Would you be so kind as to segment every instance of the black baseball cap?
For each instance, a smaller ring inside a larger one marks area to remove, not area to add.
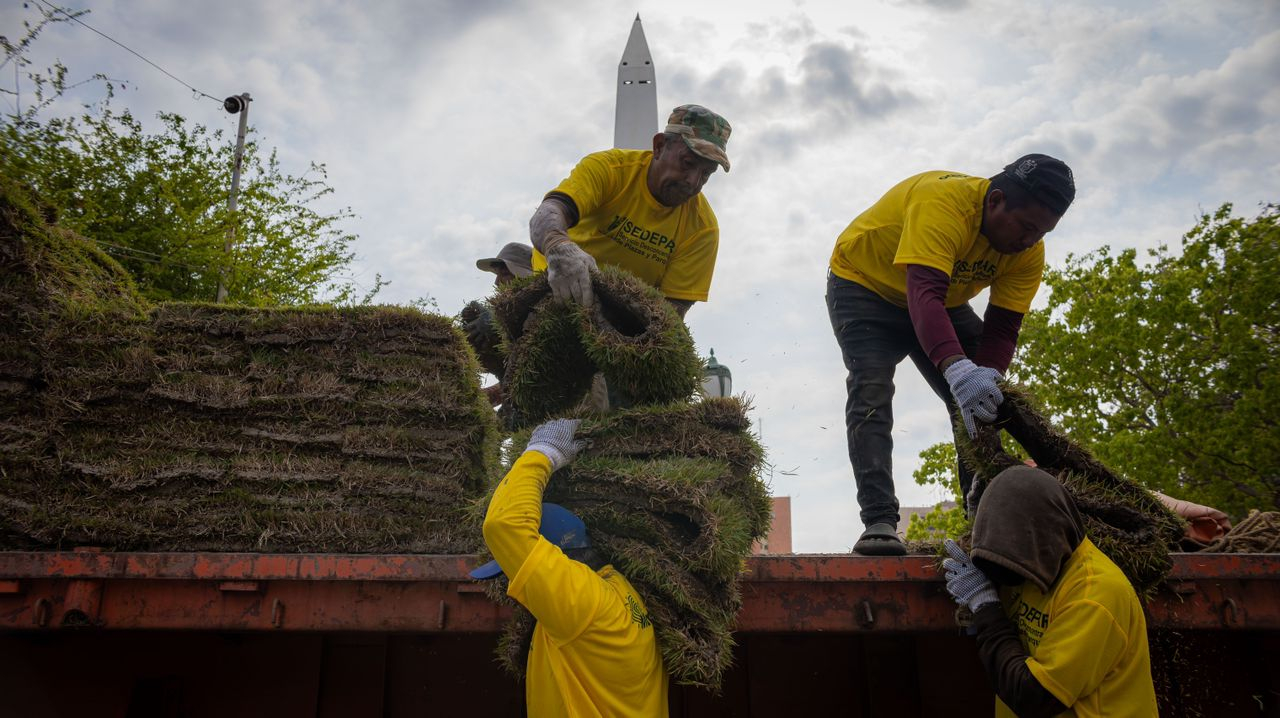
[[[1002,173],[1026,189],[1031,197],[1059,216],[1064,214],[1075,198],[1076,190],[1072,171],[1063,161],[1044,154],[1026,154],[1005,167]]]

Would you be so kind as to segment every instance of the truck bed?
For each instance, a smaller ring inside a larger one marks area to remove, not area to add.
[[[0,552],[0,696],[0,716],[165,716],[264,715],[278,716],[523,715],[522,686],[498,669],[491,651],[508,612],[490,602],[465,572],[480,562],[476,556],[174,553]],[[955,629],[954,608],[931,556],[790,555],[753,557],[747,562],[734,665],[720,694],[672,686],[672,715],[990,715],[992,698],[971,640]],[[1162,696],[1162,715],[1276,715],[1280,701],[1280,554],[1178,554],[1168,581],[1147,606],[1157,690]]]

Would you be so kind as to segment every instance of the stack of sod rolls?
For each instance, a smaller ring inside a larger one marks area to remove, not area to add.
[[[395,307],[246,309],[219,305],[165,304],[152,308],[138,296],[120,267],[86,240],[49,225],[25,203],[22,189],[6,185],[0,208],[0,287],[6,298],[0,378],[4,391],[0,412],[0,549],[41,549],[90,545],[119,550],[175,550],[457,553],[478,550],[482,539],[462,518],[497,464],[499,438],[495,416],[480,392],[474,355],[449,319]]]
[[[0,517],[0,546],[21,547],[29,539],[23,527],[8,517],[45,517],[43,502],[35,497],[23,498],[16,485],[30,476],[55,476],[59,470],[55,443],[59,435],[58,414],[77,409],[49,390],[50,382],[75,382],[88,373],[114,372],[122,383],[133,380],[130,370],[136,346],[144,340],[148,307],[121,266],[91,243],[48,222],[53,214],[28,187],[18,185],[10,172],[0,172]]]
[[[661,294],[629,273],[613,266],[591,273],[595,302],[590,310],[553,298],[544,273],[508,284],[489,300],[506,348],[507,362],[502,384],[508,396],[503,411],[511,427],[526,427],[571,410],[584,398],[597,371],[603,374],[612,393],[631,405],[650,405],[690,399],[700,384],[702,365],[685,325]]]
[[[1086,532],[1090,539],[1121,568],[1140,595],[1149,595],[1166,576],[1172,565],[1169,553],[1183,535],[1184,523],[1147,490],[1129,479],[1117,475],[1081,446],[1069,439],[1039,410],[1026,390],[1012,385],[1003,385],[1002,389],[1005,399],[995,424],[980,424],[976,438],[961,444],[962,455],[977,474],[970,501],[972,507],[980,499],[985,483],[1005,468],[1023,464],[1022,460],[1006,453],[1001,443],[1001,433],[1006,432],[1017,441],[1039,468],[1057,477],[1074,499],[1085,523]],[[963,425],[957,420],[957,435],[965,436]]]
[[[667,671],[677,683],[717,689],[732,657],[732,627],[741,602],[739,578],[753,542],[768,533],[771,505],[767,488],[759,476],[763,451],[748,432],[747,408],[740,399],[710,399],[700,402],[630,409],[584,420],[577,435],[590,443],[573,463],[552,476],[543,500],[561,504],[583,518],[594,548],[632,583],[647,605]],[[512,672],[522,675],[534,619],[518,605],[499,648],[500,659]],[[491,596],[505,601],[505,578],[492,585]],[[516,436],[513,445],[523,446],[527,436]]]

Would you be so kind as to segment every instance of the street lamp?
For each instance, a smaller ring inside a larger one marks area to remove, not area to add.
[[[703,375],[702,388],[704,393],[709,397],[718,398],[729,397],[732,392],[732,376],[729,368],[717,362],[712,348]]]

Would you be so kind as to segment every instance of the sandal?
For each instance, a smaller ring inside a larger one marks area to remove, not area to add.
[[[906,545],[897,534],[895,525],[885,522],[870,524],[852,548],[854,552],[862,555],[881,556],[901,556],[907,553]]]

